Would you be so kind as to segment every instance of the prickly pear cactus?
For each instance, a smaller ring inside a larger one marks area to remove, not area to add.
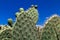
[[[35,8],[31,8],[32,12],[34,15],[31,15],[31,13],[30,13],[31,11],[28,12],[25,12],[25,11],[24,12],[22,8],[20,10],[19,14],[17,15],[16,21],[13,27],[13,36],[15,37],[13,39],[15,39],[15,40],[39,40],[37,38],[38,35],[37,35],[37,30],[35,25],[36,24],[33,18],[31,18],[35,15],[34,13],[35,12]],[[32,9],[33,9],[33,10]],[[33,11],[34,11],[34,12]],[[30,13],[30,14],[29,13]],[[29,15],[30,15],[30,16]]]
[[[17,12],[15,16],[16,16],[16,22],[15,20],[14,25],[12,19],[10,19],[12,18],[8,19],[8,25],[6,25],[2,27],[0,25],[0,40],[60,40],[60,17],[58,15],[54,15],[49,18],[46,23],[45,23],[43,28],[38,27],[37,29],[36,24],[36,23],[38,19],[38,12],[36,8],[37,8],[37,5],[32,5],[29,9],[25,11],[22,7],[21,9],[20,7],[19,12]]]
[[[12,33],[12,28],[8,28],[10,29],[5,29],[4,31],[0,33],[0,40],[7,40],[10,39],[8,40],[12,40],[13,35],[12,35],[11,31]],[[7,38],[7,39],[6,39],[6,38]]]
[[[57,28],[56,30],[57,26],[57,23],[60,23],[59,21],[60,19],[58,16],[59,15],[54,15],[49,19],[48,19],[45,25],[43,26],[45,26],[42,31],[41,40],[59,40],[57,32]]]
[[[26,12],[29,16],[30,17],[33,19],[34,23],[36,23],[38,19],[38,11],[36,10],[37,6],[38,5],[31,5],[31,9],[30,7]]]
[[[60,40],[60,16],[58,17],[58,16],[53,19],[54,21],[55,19],[55,24],[54,22],[55,26],[55,30],[57,35],[57,39]]]

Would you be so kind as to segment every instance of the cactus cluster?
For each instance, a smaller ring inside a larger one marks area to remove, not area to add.
[[[37,5],[32,5],[29,9],[25,11],[23,8],[21,8],[18,10],[20,11],[15,14],[16,18],[16,22],[15,20],[14,24],[11,18],[9,19],[8,20],[8,25],[4,25],[0,26],[0,40],[60,40],[60,17],[58,15],[54,15],[49,18],[45,23],[43,27],[44,28],[36,27],[36,23],[38,19],[38,16]]]
[[[34,6],[32,6],[27,10],[26,11],[22,8],[19,9],[19,13],[18,11],[15,16],[16,16],[16,20],[13,24],[13,22],[11,18],[9,19],[8,20],[8,26],[11,28],[7,28],[0,33],[0,40],[39,40],[38,37],[38,30],[36,29],[37,27],[36,28],[36,23],[38,19],[38,12],[36,8],[38,7],[36,6],[32,5]]]

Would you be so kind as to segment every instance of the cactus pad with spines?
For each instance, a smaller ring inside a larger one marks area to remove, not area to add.
[[[23,11],[22,13],[20,10],[20,13],[16,20],[16,21],[15,25],[14,23],[13,34],[16,40],[37,40],[37,32],[34,21],[33,21],[32,17],[28,16],[31,15]],[[17,38],[16,39],[16,37],[17,37]]]
[[[57,32],[57,23],[60,23],[59,21],[60,19],[58,15],[53,15],[53,16],[49,18],[45,25],[45,26],[42,31],[41,40],[59,40]]]
[[[30,16],[33,20],[35,24],[36,23],[38,19],[38,12],[34,5],[25,12],[29,15],[29,18]]]
[[[8,39],[12,39],[13,36],[11,32],[12,32],[12,28],[8,28],[10,29],[5,29],[4,31],[0,33],[0,40],[2,40],[6,38]]]
[[[60,17],[58,15],[54,15],[49,18],[46,23],[45,23],[43,28],[38,27],[37,29],[36,24],[36,23],[38,19],[38,16],[37,5],[33,5],[27,10],[25,10],[22,8],[19,9],[19,13],[18,11],[15,16],[16,16],[16,20],[13,24],[11,17],[9,20],[8,18],[8,25],[0,26],[0,40],[60,40]]]

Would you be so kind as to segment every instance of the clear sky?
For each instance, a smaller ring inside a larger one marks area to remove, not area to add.
[[[0,24],[6,24],[7,22],[8,17],[9,18],[13,18],[11,19],[15,20],[15,14],[19,9],[19,8],[23,7],[25,10],[29,8],[32,4],[37,5],[38,5],[39,18],[37,24],[39,25],[43,25],[45,21],[47,18],[48,17],[54,14],[56,14],[60,15],[60,0],[0,0]]]

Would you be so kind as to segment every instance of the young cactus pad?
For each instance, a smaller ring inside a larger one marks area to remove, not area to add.
[[[12,27],[13,23],[13,22],[11,18],[9,18],[8,21],[8,25]]]

